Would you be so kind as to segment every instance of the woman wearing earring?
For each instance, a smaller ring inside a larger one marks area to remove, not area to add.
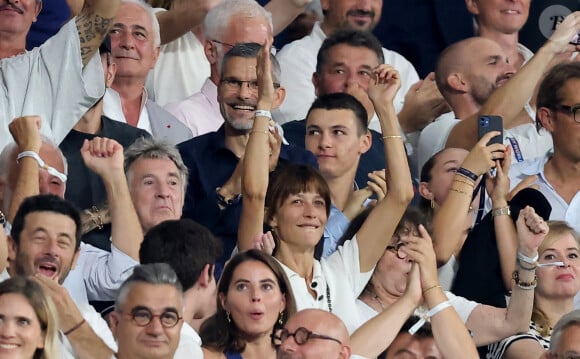
[[[224,269],[218,287],[217,312],[203,323],[200,329],[205,359],[242,359],[267,359],[276,357],[276,352],[272,340],[272,334],[283,327],[289,317],[296,312],[296,307],[288,279],[279,264],[269,255],[257,250],[251,250],[237,254],[231,259]]]
[[[463,149],[450,148],[440,151],[425,163],[421,172],[420,193],[422,197],[420,208],[433,222],[434,249],[437,257],[439,276],[444,289],[451,290],[457,273],[461,266],[459,258],[466,255],[462,252],[465,243],[474,244],[473,240],[479,241],[477,245],[491,247],[486,249],[495,253],[486,264],[485,270],[493,273],[493,280],[487,281],[484,293],[473,293],[472,288],[459,290],[457,294],[479,302],[496,306],[505,306],[505,295],[510,287],[511,274],[515,268],[513,260],[516,254],[517,244],[514,240],[514,228],[508,205],[509,181],[507,174],[511,161],[510,148],[500,144],[488,144],[489,140],[500,132],[491,132],[484,136],[469,153]],[[473,226],[479,211],[485,210],[479,200],[486,191],[490,194],[493,211],[480,222]],[[467,285],[473,287],[482,284],[478,281],[470,280]],[[491,168],[495,168],[495,178],[489,175]],[[487,174],[485,183],[481,183],[483,174]],[[469,270],[469,278],[473,279],[473,271]],[[478,266],[475,275],[483,271]],[[465,264],[470,264],[468,259]]]
[[[385,176],[388,189],[386,196],[377,203],[374,210],[355,236],[330,256],[319,261],[314,258],[315,247],[322,237],[330,209],[330,193],[328,185],[317,171],[310,167],[293,165],[277,170],[269,182],[269,162],[277,151],[279,139],[269,130],[267,116],[256,116],[246,149],[242,173],[243,206],[238,235],[238,246],[241,251],[254,247],[254,239],[263,232],[264,223],[274,229],[274,237],[276,244],[275,257],[282,265],[291,282],[298,309],[316,308],[330,311],[340,317],[351,332],[355,330],[358,322],[355,306],[356,299],[363,289],[405,209],[413,197],[412,185],[403,142],[400,135],[392,100],[400,86],[399,73],[389,65],[381,65],[373,72],[368,94],[374,105],[380,121],[385,141],[385,153],[388,165]],[[269,66],[264,55],[260,63],[264,71],[259,70],[260,92],[259,109],[267,108],[268,93],[273,91],[266,76],[269,72]]]

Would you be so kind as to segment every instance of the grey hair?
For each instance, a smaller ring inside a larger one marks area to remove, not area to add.
[[[251,58],[257,58],[258,53],[262,49],[262,45],[255,43],[241,43],[234,45],[231,50],[226,53],[222,61],[222,65],[220,73],[220,78],[223,77],[223,71],[227,64],[230,59],[234,57]],[[279,86],[281,79],[281,68],[279,63],[275,56],[270,52],[271,70],[272,74],[272,79],[275,84]]]
[[[262,17],[266,19],[269,25],[271,31],[273,31],[272,15],[254,0],[226,0],[228,1],[223,1],[208,12],[204,20],[204,29],[206,38],[209,39],[221,40],[222,35],[229,25],[232,20],[241,17],[249,17],[251,18]]]
[[[127,3],[128,4],[134,4],[139,6],[145,10],[148,14],[151,20],[151,24],[153,35],[154,47],[160,47],[161,43],[160,32],[160,26],[155,12],[153,8],[148,4],[140,0],[122,0],[121,3],[123,4]]]
[[[124,154],[125,159],[124,168],[127,179],[130,179],[131,168],[132,164],[139,159],[169,159],[175,164],[179,172],[179,175],[182,181],[182,188],[184,197],[187,188],[189,172],[187,167],[185,165],[179,152],[176,147],[166,142],[154,140],[155,139],[142,137],[135,141],[132,145],[125,149]]]
[[[557,353],[560,340],[563,334],[566,329],[572,326],[580,326],[580,309],[578,310],[574,310],[561,317],[554,327],[551,336],[550,344],[549,353],[553,354]]]
[[[5,146],[0,154],[0,179],[5,181],[9,176],[9,172],[11,168],[10,163],[16,159],[17,153],[19,149],[15,142],[11,142]],[[45,144],[54,149],[59,155],[63,163],[64,173],[66,175],[68,175],[68,163],[66,158],[63,153],[57,145],[48,137],[44,135],[40,135],[42,144]]]
[[[119,310],[125,301],[132,286],[137,283],[142,283],[156,285],[169,285],[177,289],[182,295],[183,291],[182,286],[175,272],[168,263],[152,263],[135,266],[132,273],[121,285],[117,293],[117,297],[115,303],[115,310]]]

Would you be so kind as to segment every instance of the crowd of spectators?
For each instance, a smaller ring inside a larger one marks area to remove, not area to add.
[[[529,48],[520,42],[520,33],[531,14],[532,0],[480,0],[389,3],[379,0],[0,0],[0,237],[0,358],[181,359],[401,358],[580,359],[580,62],[580,10],[560,5],[550,7],[553,25],[542,44]]]

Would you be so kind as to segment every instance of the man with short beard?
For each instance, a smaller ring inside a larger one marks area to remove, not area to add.
[[[199,136],[178,145],[182,158],[190,173],[183,213],[184,217],[193,219],[207,227],[224,242],[224,256],[218,261],[223,263],[230,255],[236,243],[238,224],[241,213],[241,168],[240,161],[243,157],[255,114],[258,107],[257,58],[262,46],[254,43],[236,44],[223,58],[220,80],[218,87],[218,100],[221,113],[225,121],[218,131]],[[312,154],[303,149],[288,145],[282,145],[279,156],[280,162],[295,162],[316,166],[316,161]],[[280,76],[280,69],[275,58],[271,55],[272,67],[272,76],[275,89],[274,102],[267,105],[276,109],[284,99],[285,91],[279,84]],[[282,141],[277,135],[277,142]]]
[[[324,40],[341,30],[353,30],[372,31],[379,21],[383,8],[383,0],[356,1],[348,0],[321,0],[324,17],[323,21],[316,24],[310,34],[285,46],[277,56],[282,69],[282,85],[287,88],[287,98],[276,114],[276,121],[282,124],[291,121],[304,119],[309,108],[316,96],[312,79],[317,63],[317,54]],[[399,72],[401,79],[401,88],[395,98],[394,104],[402,131],[407,134],[416,133],[441,114],[448,112],[448,107],[436,86],[432,75],[425,77],[424,81],[419,82],[419,77],[413,65],[401,55],[388,49],[382,48],[384,63],[392,66]],[[375,117],[369,122],[369,128],[380,132],[379,120]],[[410,140],[415,146],[417,140]]]
[[[470,150],[477,141],[477,119],[479,115],[498,115],[503,117],[504,143],[512,146],[512,163],[543,156],[552,148],[552,140],[550,134],[543,130],[538,132],[534,123],[527,118],[523,123],[519,115],[533,93],[540,76],[548,67],[548,63],[544,59],[552,60],[556,55],[570,50],[564,42],[552,47],[550,41],[522,69],[516,69],[499,44],[492,40],[482,37],[472,37],[453,44],[442,52],[437,63],[436,74],[437,85],[455,114],[455,119],[441,119],[427,126],[421,133],[418,149],[419,172],[424,163],[434,154],[446,147],[458,147]],[[574,24],[570,23],[568,33],[573,30]],[[563,34],[557,34],[554,39]],[[538,80],[531,81],[532,77]]]

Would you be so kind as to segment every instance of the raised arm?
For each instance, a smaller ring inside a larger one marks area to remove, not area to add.
[[[277,162],[281,140],[277,134],[271,132],[269,128],[269,117],[256,115],[253,126],[249,134],[242,165],[242,211],[238,231],[238,247],[240,251],[251,249],[256,236],[261,235],[263,229],[265,200],[268,184],[269,171],[272,167],[272,162]],[[259,84],[259,95],[257,107],[257,111],[270,111],[274,100],[274,88],[271,73],[271,65],[269,51],[270,43],[267,43],[260,52],[257,59],[257,76]]]
[[[91,170],[99,175],[103,181],[106,190],[112,226],[111,240],[113,245],[136,261],[139,261],[139,250],[143,237],[141,226],[130,196],[127,181],[124,172],[123,147],[114,140],[97,137],[90,141],[86,139],[80,151],[86,166]]]
[[[435,214],[433,220],[433,230],[434,248],[438,265],[444,265],[450,258],[460,247],[465,236],[466,227],[466,223],[463,219],[467,217],[472,200],[472,195],[476,182],[472,179],[459,173],[455,175],[453,182],[446,198],[443,204]],[[504,154],[505,146],[501,144],[486,145],[491,138],[500,134],[497,130],[485,135],[473,148],[462,164],[462,170],[472,174],[478,178],[489,171],[495,163],[495,159],[504,159]]]
[[[376,316],[370,319],[355,331],[351,336],[350,345],[351,343],[352,353],[363,357],[374,358],[384,351],[390,345],[409,316],[411,315],[422,299],[419,269],[417,265],[413,265],[406,289],[405,294],[391,305]]]
[[[63,335],[67,337],[73,349],[75,358],[92,359],[101,359],[110,358],[114,353],[92,327],[93,323],[90,324],[80,311],[66,288],[60,285],[57,282],[37,273],[34,278],[45,290],[51,297],[55,305],[59,320],[59,328]],[[108,333],[101,332],[100,335],[105,337]],[[103,327],[102,330],[108,330],[108,327]],[[62,350],[66,350],[63,346]]]
[[[167,11],[162,11],[156,14],[159,22],[161,42],[162,45],[170,42],[182,36],[186,33],[193,30],[196,26],[203,25],[204,20],[207,12],[223,0],[189,0],[181,1],[175,0],[171,8]]]
[[[467,325],[472,331],[477,345],[485,345],[502,339],[520,332],[528,332],[533,306],[533,301],[535,284],[529,285],[535,281],[535,264],[526,264],[529,269],[524,269],[518,265],[514,273],[518,274],[518,280],[513,287],[511,298],[507,308],[497,308],[485,305],[478,305],[467,320]],[[534,258],[537,254],[537,249],[545,237],[548,231],[548,226],[542,219],[531,207],[525,207],[520,213],[517,222],[518,252],[529,258]]]
[[[6,213],[8,222],[12,222],[21,203],[27,197],[39,194],[39,172],[40,170],[38,162],[32,157],[23,157],[14,168],[16,169],[16,173],[12,173],[14,180],[15,187],[13,191],[8,213]],[[39,154],[42,143],[40,133],[41,119],[37,116],[25,116],[14,119],[10,124],[9,129],[11,134],[17,146],[15,157],[19,153],[26,151],[30,151]]]
[[[76,17],[76,24],[79,35],[81,55],[83,65],[86,65],[97,51],[104,38],[112,25],[112,22],[120,6],[121,0],[85,0],[81,11]]]
[[[188,0],[186,1],[176,1],[173,7],[167,11],[159,12],[157,16],[160,26],[161,44],[166,44],[180,37],[197,26],[202,25],[206,15],[211,9],[224,0]],[[312,0],[272,0],[265,5],[265,9],[271,12],[274,29],[272,34],[276,35],[289,25],[305,8]]]
[[[386,174],[387,192],[385,198],[378,203],[357,233],[357,238],[359,245],[360,272],[366,272],[372,269],[380,258],[389,242],[402,215],[413,197],[413,191],[411,177],[403,142],[400,133],[393,103],[393,99],[400,86],[400,78],[398,72],[389,65],[381,65],[375,71],[376,78],[371,84],[368,91],[381,125],[384,142],[384,148],[386,160]]]
[[[458,123],[451,132],[446,144],[446,148],[455,147],[469,149],[474,145],[477,139],[477,118],[481,115],[502,115],[504,128],[510,128],[513,120],[522,109],[528,100],[534,93],[534,89],[543,76],[553,59],[558,55],[565,52],[578,51],[580,47],[568,44],[580,29],[580,12],[574,12],[566,17],[549,39],[527,63],[508,81],[502,86],[494,91],[478,113]]]
[[[500,263],[502,278],[506,289],[511,288],[511,282],[512,274],[515,268],[514,258],[516,257],[518,245],[515,226],[513,221],[506,209],[509,209],[508,202],[509,190],[510,186],[508,174],[511,163],[511,147],[507,146],[503,162],[498,160],[495,161],[496,174],[495,178],[487,177],[486,188],[491,197],[493,212],[492,217]]]
[[[273,30],[273,34],[276,35],[285,29],[297,16],[303,12],[307,5],[313,1],[311,0],[272,0],[263,7],[272,14]]]
[[[431,238],[422,224],[417,227],[419,236],[410,235],[405,242],[404,249],[408,255],[419,267],[421,279],[421,286],[425,305],[429,310],[428,314],[430,317],[433,334],[437,346],[445,358],[479,358],[478,353],[471,337],[466,327],[454,308],[450,304],[446,295],[442,289],[439,283],[436,267],[436,261]]]

